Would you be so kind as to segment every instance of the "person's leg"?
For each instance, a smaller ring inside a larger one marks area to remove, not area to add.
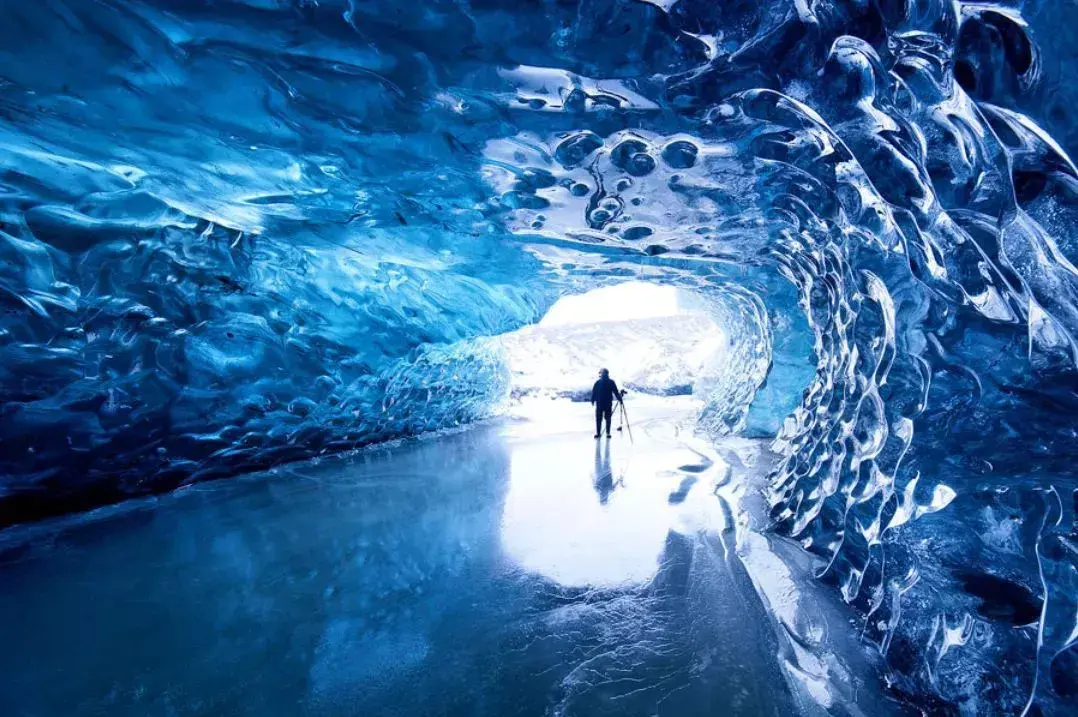
[[[604,408],[604,415],[606,423],[606,433],[607,437],[611,437],[612,410],[612,405]]]
[[[601,433],[601,426],[603,414],[603,410],[601,406],[597,404],[595,408],[595,419],[596,425],[595,434],[594,438],[599,438]]]

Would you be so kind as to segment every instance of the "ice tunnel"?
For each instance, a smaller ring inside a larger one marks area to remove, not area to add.
[[[502,337],[539,324],[558,299],[634,281],[688,292],[698,303],[697,325],[725,331],[727,351],[712,376],[701,371],[702,429],[768,437],[781,459],[767,493],[772,528],[820,559],[819,576],[854,609],[863,641],[884,658],[893,692],[928,713],[1065,714],[1078,709],[1078,483],[1075,479],[1078,396],[1078,123],[1073,116],[1076,8],[1067,2],[581,0],[576,2],[313,0],[56,0],[5,4],[0,46],[0,396],[0,526],[6,527],[482,419],[503,402],[515,379]]]

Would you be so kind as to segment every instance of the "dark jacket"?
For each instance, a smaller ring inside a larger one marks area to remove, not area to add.
[[[593,386],[591,397],[591,403],[603,408],[607,408],[612,407],[614,399],[620,400],[620,393],[614,381],[609,378],[600,378]]]

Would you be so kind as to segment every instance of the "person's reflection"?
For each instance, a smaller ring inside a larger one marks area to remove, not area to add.
[[[596,443],[595,450],[594,485],[601,505],[605,505],[616,486],[620,481],[615,482],[610,464],[610,441],[603,442],[600,449],[600,443]]]

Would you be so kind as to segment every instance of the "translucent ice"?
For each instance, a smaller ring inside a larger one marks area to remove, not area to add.
[[[775,525],[823,558],[823,573],[864,616],[864,636],[889,658],[895,687],[929,709],[1062,712],[1078,706],[1075,418],[1078,407],[1078,173],[1070,157],[1078,147],[1073,71],[1078,23],[1073,2],[1046,2],[587,0],[577,3],[339,0],[256,0],[210,3],[163,0],[59,0],[6,4],[0,35],[0,291],[5,309],[0,318],[0,524],[12,523],[480,417],[505,395],[506,366],[488,337],[535,322],[558,296],[633,279],[695,289],[738,349],[715,384],[703,427],[772,430],[792,404],[774,444],[784,457],[770,491]],[[762,381],[758,405],[739,412]]]

